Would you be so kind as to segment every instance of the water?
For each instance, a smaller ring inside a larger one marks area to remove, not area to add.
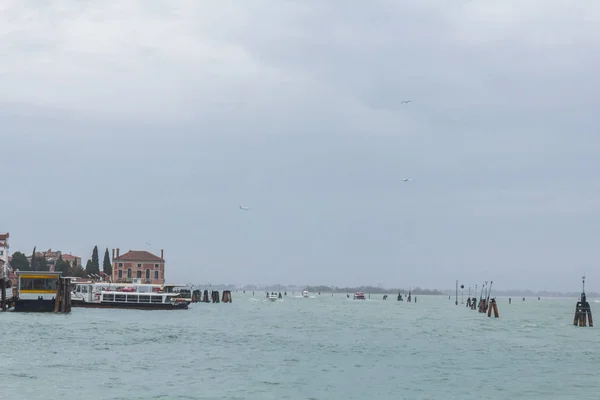
[[[4,342],[2,378],[2,398],[36,398],[135,399],[365,399],[598,399],[600,386],[596,371],[600,366],[600,328],[579,328],[572,325],[576,299],[514,299],[510,306],[507,299],[498,299],[500,319],[489,318],[443,297],[418,296],[418,303],[397,302],[392,294],[386,302],[374,295],[367,301],[348,300],[343,294],[317,296],[306,299],[287,296],[282,301],[266,302],[258,291],[253,299],[251,294],[233,293],[233,304],[196,304],[188,311],[153,311],[74,309],[70,315],[4,313],[0,315],[0,329]],[[592,310],[600,312],[600,303],[591,302]]]

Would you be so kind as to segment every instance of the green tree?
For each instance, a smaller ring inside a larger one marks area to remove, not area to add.
[[[36,265],[34,270],[37,271],[49,271],[49,265],[48,261],[45,257],[45,254],[43,254],[42,257],[36,257]]]
[[[88,274],[92,274],[94,273],[93,268],[92,260],[90,259],[89,258],[86,264],[85,271],[86,277]]]
[[[112,267],[109,252],[108,248],[106,248],[103,261],[103,272],[108,275],[111,276],[112,276]]]
[[[65,275],[68,275],[70,271],[70,267],[69,263],[63,260],[62,255],[59,255],[59,257],[55,264],[54,268],[55,272],[62,272],[64,276]]]
[[[91,260],[92,268],[92,273],[99,274],[100,270],[99,265],[99,259],[98,248],[99,247],[95,246],[94,247]]]
[[[21,252],[15,252],[12,256],[12,261],[11,259],[10,265],[13,270],[26,271],[32,270],[31,269],[31,267],[27,258],[26,255]]]
[[[87,274],[81,265],[78,265],[76,260],[73,260],[69,270],[69,275],[75,277],[86,277]]]

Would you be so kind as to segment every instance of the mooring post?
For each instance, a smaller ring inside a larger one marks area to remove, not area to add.
[[[493,297],[490,301],[487,314],[489,318],[491,316],[493,310],[494,316],[495,318],[499,318],[499,314],[497,304],[495,299]]]
[[[6,282],[5,278],[1,278],[3,279],[0,279],[1,289],[0,288],[1,294],[0,292],[1,300],[1,307],[3,312],[6,311],[7,307],[6,308],[7,303],[6,296]]]
[[[66,297],[67,295],[67,304],[66,308],[67,310],[66,312],[70,313],[71,311],[71,282],[70,278],[66,278],[67,283],[66,287],[67,287]]]
[[[583,327],[588,326],[589,322],[589,327],[593,327],[593,319],[590,305],[586,298],[585,289],[585,275],[582,278],[583,287],[580,301],[577,302],[576,307],[574,321],[574,325]]]
[[[222,302],[225,303],[230,303],[232,302],[232,298],[231,291],[227,290],[224,290],[222,296]]]
[[[56,282],[56,288],[55,305],[54,312],[57,313],[60,311],[61,293],[61,280],[59,277]]]

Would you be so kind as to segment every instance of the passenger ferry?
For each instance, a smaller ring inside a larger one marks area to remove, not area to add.
[[[57,282],[62,273],[60,272],[34,271],[17,271],[17,282],[16,299],[14,305],[14,312],[54,312],[57,286]]]
[[[100,308],[146,309],[158,309],[162,310],[181,309],[188,309],[189,302],[178,300],[179,293],[167,293],[163,291],[161,285],[150,284],[130,283],[126,284],[120,283],[97,282],[95,283],[80,283],[76,284],[72,293],[71,303],[71,307]]]

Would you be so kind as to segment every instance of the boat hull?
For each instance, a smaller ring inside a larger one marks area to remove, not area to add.
[[[124,303],[112,302],[108,303],[92,302],[87,302],[79,300],[71,300],[71,307],[86,308],[100,308],[123,309],[152,310],[188,310],[188,302],[179,302],[174,304],[154,303]]]
[[[55,306],[55,299],[17,299],[15,301],[13,311],[16,312],[54,312]]]

